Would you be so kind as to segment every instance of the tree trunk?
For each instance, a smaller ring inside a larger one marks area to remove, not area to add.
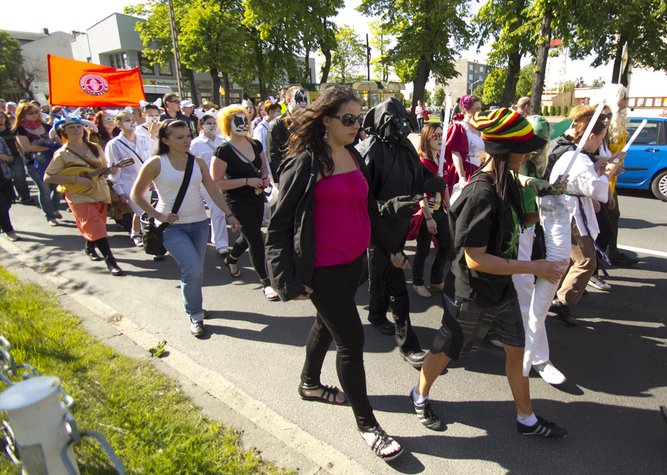
[[[616,48],[616,52],[613,67],[611,83],[616,84],[620,82],[621,84],[626,87],[628,86],[628,74],[630,61],[629,50],[628,53],[628,63],[625,68],[625,69],[621,74],[622,57],[623,47],[627,40],[627,38],[621,33]],[[621,73],[620,81],[619,80],[619,73]]]
[[[223,85],[225,93],[224,98],[224,105],[226,106],[230,105],[230,96],[231,86],[229,78],[229,73],[223,71],[222,75]]]
[[[212,95],[211,99],[214,104],[220,104],[220,88],[221,82],[219,72],[216,68],[212,68],[209,72],[212,80]]]
[[[309,57],[310,53],[309,49],[306,49],[304,59],[305,57],[305,62],[304,79],[306,83],[312,83],[311,76],[311,72],[309,62]]]
[[[541,111],[541,98],[544,87],[546,67],[552,30],[551,26],[553,15],[553,10],[549,8],[545,13],[541,23],[540,34],[536,58],[536,72],[535,72],[531,94],[534,110],[538,112]]]
[[[419,62],[413,84],[414,88],[410,113],[410,118],[414,126],[416,123],[416,119],[415,110],[418,100],[423,102],[425,88],[430,72],[425,56],[420,56]]]
[[[198,92],[196,84],[195,75],[194,71],[190,69],[184,68],[188,78],[190,82],[190,88],[192,96],[192,102],[199,104],[199,99]]]
[[[501,106],[508,107],[514,102],[518,80],[521,68],[521,58],[522,56],[518,48],[517,50],[509,55],[507,67],[508,74],[501,100]]]
[[[328,83],[328,78],[330,71],[331,66],[332,54],[330,49],[322,50],[322,53],[325,58],[325,63],[321,70],[322,75],[321,78],[321,83]]]

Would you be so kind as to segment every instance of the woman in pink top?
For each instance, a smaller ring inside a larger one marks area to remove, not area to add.
[[[360,283],[364,264],[363,256],[372,239],[390,255],[395,266],[407,267],[405,257],[397,251],[398,245],[385,238],[389,233],[384,231],[376,203],[369,195],[369,187],[362,158],[352,146],[360,126],[361,112],[360,103],[351,90],[339,87],[331,87],[324,90],[310,106],[294,114],[288,144],[288,159],[282,167],[280,196],[269,226],[266,245],[268,267],[273,286],[283,300],[311,300],[317,310],[317,317],[308,337],[305,361],[298,390],[302,399],[344,405],[348,400],[352,407],[360,434],[378,457],[390,461],[402,453],[402,447],[383,431],[374,416],[367,395],[363,355],[364,334],[354,297]],[[328,349],[333,339],[337,345],[336,363],[337,371],[344,393],[337,388],[320,384],[320,372]]]

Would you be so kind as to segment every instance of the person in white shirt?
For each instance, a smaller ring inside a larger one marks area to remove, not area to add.
[[[157,150],[158,141],[157,140],[158,132],[160,125],[160,111],[158,106],[152,102],[144,106],[143,111],[145,119],[144,123],[137,126],[135,130],[135,134],[149,138],[154,149]]]
[[[190,151],[193,155],[204,160],[209,168],[211,159],[217,148],[227,141],[217,133],[217,126],[215,117],[209,114],[205,114],[199,120],[199,135],[191,141]],[[211,239],[218,253],[224,257],[228,254],[228,234],[225,217],[225,213],[215,204],[206,190],[202,186],[202,194],[206,203],[210,210],[211,214],[211,229],[212,235]]]
[[[266,139],[268,132],[270,122],[280,115],[281,106],[277,103],[273,103],[270,99],[261,104],[260,109],[262,109],[265,113],[262,119],[253,130],[253,138],[261,143],[264,151],[265,155],[268,153],[266,147]]]
[[[142,164],[155,154],[156,148],[150,138],[136,134],[137,125],[130,112],[122,111],[114,117],[114,125],[120,128],[121,133],[106,144],[105,151],[107,165],[112,166],[124,159],[131,158],[135,161],[131,166],[122,168],[114,168],[109,177],[113,188],[123,202],[129,205],[134,213],[131,226],[130,237],[136,246],[142,246],[140,222],[139,218],[143,212],[141,208],[131,200],[130,194]],[[146,199],[150,200],[150,191],[146,191]]]
[[[596,152],[603,142],[607,129],[604,119],[599,118],[588,136],[582,151],[576,158],[566,177],[568,181],[565,200],[571,219],[571,264],[562,281],[550,310],[572,326],[576,325],[576,319],[570,315],[571,309],[577,304],[597,266],[596,250],[594,241],[599,233],[595,205],[600,206],[598,202],[607,203],[609,195],[609,179],[619,171],[619,162],[605,158],[594,159]],[[573,125],[573,143],[579,143],[595,111],[592,106],[580,106],[572,111],[571,117],[575,118]],[[550,175],[550,182],[555,183],[559,176],[563,176],[574,155],[575,151],[567,151],[560,156],[554,165]]]

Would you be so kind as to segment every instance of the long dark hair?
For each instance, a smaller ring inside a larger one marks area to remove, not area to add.
[[[169,153],[169,146],[161,140],[168,137],[170,133],[171,129],[178,128],[185,128],[189,130],[189,126],[185,121],[181,120],[166,119],[162,122],[158,131],[158,146],[156,154],[160,155]]]
[[[306,150],[311,150],[321,165],[323,176],[331,175],[334,170],[334,166],[329,145],[324,141],[325,127],[323,121],[324,116],[335,116],[345,104],[352,101],[360,102],[351,89],[339,86],[331,86],[324,89],[316,99],[307,107],[298,110],[291,117],[288,123],[288,128],[291,134],[287,144],[287,156],[295,156]]]
[[[515,175],[511,170],[509,166],[509,152],[501,155],[490,155],[486,161],[473,175],[471,179],[485,172],[483,170],[490,160],[491,161],[493,173],[489,174],[492,179],[495,190],[502,201],[510,204],[517,216],[519,224],[523,230],[526,228],[527,220],[525,211],[523,207],[521,188]],[[499,207],[499,230],[498,235],[502,237],[506,231],[504,228],[504,206]],[[501,248],[496,251],[501,251]]]

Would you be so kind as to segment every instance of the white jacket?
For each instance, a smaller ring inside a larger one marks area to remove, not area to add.
[[[609,180],[605,175],[600,176],[596,173],[593,161],[585,153],[580,153],[569,171],[567,193],[565,198],[571,218],[574,216],[580,235],[589,235],[583,220],[582,211],[585,215],[591,237],[594,240],[600,232],[592,200],[596,200],[604,203],[608,202]],[[570,151],[563,154],[554,165],[550,177],[550,182],[554,183],[558,177],[564,173],[575,152]],[[581,207],[577,204],[580,199]]]
[[[120,195],[125,195],[129,198],[131,191],[140,169],[143,163],[156,153],[155,152],[152,141],[147,137],[135,134],[135,143],[131,142],[121,134],[107,143],[105,150],[107,165],[111,166],[126,158],[131,158],[135,160],[131,166],[114,170],[109,177],[115,192]]]

